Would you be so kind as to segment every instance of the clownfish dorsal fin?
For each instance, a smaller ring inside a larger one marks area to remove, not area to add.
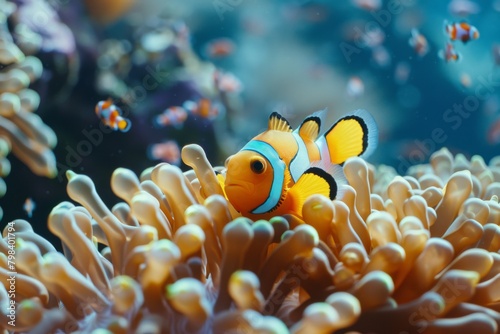
[[[311,163],[310,167],[305,171],[294,185],[289,191],[289,195],[293,197],[294,206],[295,211],[300,214],[304,203],[310,195],[319,194],[327,197],[332,200],[341,197],[343,192],[343,185],[348,184],[341,166],[325,161],[316,161]]]
[[[299,128],[299,135],[302,139],[315,141],[317,138],[319,134],[321,125],[321,121],[320,117],[313,114],[313,115],[307,117],[302,123]]]
[[[108,99],[103,102],[102,107],[104,109],[111,107],[111,106],[115,104],[114,103],[113,99],[110,96]]]
[[[270,115],[268,125],[268,130],[274,130],[286,132],[292,132],[293,130],[287,120],[277,112],[274,112]]]

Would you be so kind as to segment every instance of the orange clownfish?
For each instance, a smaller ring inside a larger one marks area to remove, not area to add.
[[[467,42],[473,39],[479,39],[479,32],[477,28],[464,21],[457,23],[447,24],[445,20],[445,32],[448,37],[453,41],[460,40],[464,43],[468,43]]]
[[[131,123],[129,119],[123,117],[121,109],[116,106],[110,97],[107,101],[101,101],[96,105],[95,110],[96,114],[101,120],[104,124],[114,130],[119,130],[122,132],[126,132],[131,128]]]
[[[224,190],[230,203],[244,216],[254,219],[268,219],[276,215],[291,214],[301,217],[303,204],[310,195],[321,194],[333,200],[341,193],[341,186],[347,183],[341,166],[348,158],[356,156],[365,157],[372,153],[377,144],[378,130],[373,118],[366,110],[358,110],[352,114],[344,116],[319,137],[321,122],[321,112],[314,113],[305,119],[297,130],[293,131],[287,120],[276,112],[271,113],[268,124],[268,130],[256,136],[237,153],[227,160]]]
[[[198,102],[190,101],[186,101],[183,106],[187,110],[193,114],[202,117],[202,118],[213,119],[219,114],[219,108],[208,99],[202,97]]]
[[[442,59],[446,61],[444,62],[458,61],[461,59],[461,55],[457,52],[453,46],[453,44],[449,42],[447,42],[444,49],[439,51],[438,56]]]
[[[428,53],[429,49],[428,43],[427,40],[424,35],[420,34],[418,30],[414,28],[411,32],[411,36],[409,40],[409,45],[414,49],[418,56],[422,57],[426,55]]]

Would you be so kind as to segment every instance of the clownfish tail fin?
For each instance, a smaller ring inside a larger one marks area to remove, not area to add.
[[[131,127],[131,123],[129,119],[125,118],[123,118],[119,120],[117,126],[118,124],[118,129],[122,132],[127,132],[129,131]]]
[[[345,116],[340,119],[323,135],[324,139],[321,138],[318,140],[326,142],[331,163],[336,164],[343,164],[349,157],[359,156],[363,158],[367,157],[373,152],[377,145],[378,141],[378,131],[376,123],[372,115],[365,110],[359,109],[353,113]]]

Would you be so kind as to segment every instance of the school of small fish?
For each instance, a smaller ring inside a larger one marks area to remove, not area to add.
[[[461,41],[465,44],[472,40],[478,39],[480,34],[477,28],[464,21],[452,23],[445,21],[444,24],[444,30],[448,40],[445,45],[445,48],[439,51],[438,56],[446,62],[454,62],[459,61],[462,57],[460,53],[456,51],[454,46],[451,42],[457,41]]]
[[[352,156],[367,156],[376,148],[378,131],[373,117],[363,109],[342,118],[321,136],[320,129],[325,112],[317,112],[306,118],[294,132],[286,118],[275,111],[269,118],[268,130],[255,137],[227,161],[227,172],[219,176],[226,195],[235,208],[245,216],[253,218],[264,218],[279,214],[292,213],[299,215],[305,198],[314,193],[321,193],[333,199],[340,193],[345,180],[339,165]],[[225,111],[223,106],[214,99],[203,97],[186,100],[179,105],[171,105],[155,116],[152,121],[156,127],[182,130],[189,117],[213,121]],[[463,19],[457,22],[444,21],[443,30],[446,37],[443,48],[436,53],[446,63],[457,62],[463,58],[456,48],[456,42],[461,41],[464,46],[480,37],[479,30]],[[353,38],[360,40],[363,45],[371,50],[371,58],[377,68],[385,68],[391,64],[392,55],[384,44],[386,33],[377,26]],[[102,123],[114,130],[126,132],[131,128],[130,120],[124,117],[121,109],[110,99],[97,103],[95,110]],[[159,160],[178,165],[180,161],[180,149],[176,140],[168,140],[148,146],[147,154],[150,159]],[[213,61],[224,59],[234,55],[237,45],[232,39],[223,37],[204,43],[202,54]],[[213,71],[213,86],[219,97],[228,94],[241,92],[243,88],[241,81],[233,74],[218,68]],[[429,41],[415,24],[411,30],[408,44],[419,59],[425,57],[431,49]],[[451,15],[465,17],[480,11],[479,6],[470,0],[452,0],[447,7]],[[347,96],[358,100],[365,92],[365,83],[361,75],[349,76],[345,90]],[[400,61],[394,66],[394,82],[399,85],[406,85],[411,72],[410,62]],[[380,10],[382,2],[378,0],[351,0],[352,5],[369,12]],[[500,124],[497,120],[488,132],[488,143],[500,143]],[[463,88],[470,88],[472,80],[469,74],[462,72],[459,81]],[[500,66],[500,46],[496,44],[491,47],[494,63]],[[189,40],[186,26],[180,26],[178,31],[186,36],[183,40]]]

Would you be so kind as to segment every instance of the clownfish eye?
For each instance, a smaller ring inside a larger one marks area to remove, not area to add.
[[[265,165],[265,161],[264,163],[263,159],[257,158],[253,158],[250,163],[250,167],[253,172],[257,174],[260,174],[264,172],[266,166]]]

